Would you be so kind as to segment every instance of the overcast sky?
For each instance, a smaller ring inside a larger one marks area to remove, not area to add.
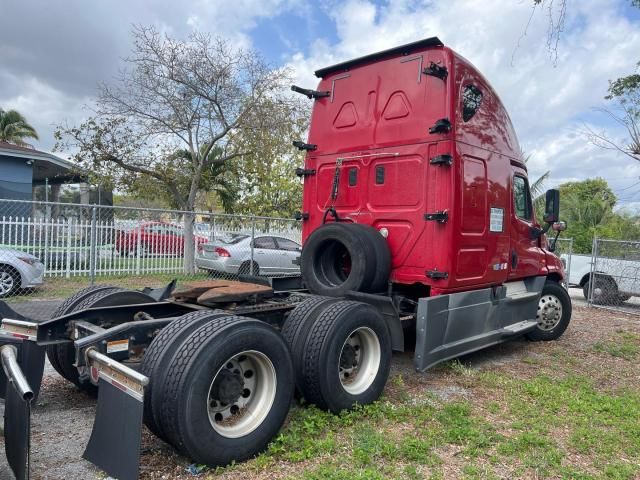
[[[99,81],[110,82],[130,48],[131,24],[154,25],[174,36],[183,37],[194,28],[232,39],[237,44],[259,50],[273,66],[289,65],[295,73],[297,84],[311,88],[317,84],[313,70],[357,56],[435,35],[474,63],[494,86],[510,113],[524,151],[531,154],[530,170],[532,177],[551,170],[550,186],[566,181],[600,176],[606,178],[625,206],[640,211],[640,162],[591,146],[580,132],[586,124],[620,138],[623,132],[592,109],[604,105],[608,81],[633,72],[640,57],[640,9],[631,8],[629,0],[570,0],[566,27],[558,47],[558,58],[555,66],[546,47],[548,17],[541,9],[531,17],[531,0],[370,1],[364,0],[331,1],[279,0],[210,0],[100,1],[0,0],[0,108],[20,110],[41,134],[34,146],[45,151],[52,149],[54,124],[81,122]]]

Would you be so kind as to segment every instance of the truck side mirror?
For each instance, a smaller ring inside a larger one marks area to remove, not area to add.
[[[546,223],[552,224],[559,221],[560,192],[556,189],[551,189],[546,192],[545,213],[543,219]]]
[[[566,230],[567,227],[566,222],[562,221],[558,222],[557,222],[552,225],[552,229],[557,232],[561,232]]]

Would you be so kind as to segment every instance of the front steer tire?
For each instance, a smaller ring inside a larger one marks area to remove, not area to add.
[[[323,409],[336,413],[353,408],[356,404],[363,405],[371,403],[378,399],[384,388],[389,374],[392,352],[390,333],[386,323],[377,309],[365,303],[350,301],[339,301],[324,308],[315,319],[307,335],[303,351],[302,366],[302,394],[307,401]]]
[[[572,311],[572,306],[570,297],[566,289],[555,281],[547,280],[543,288],[538,305],[537,316],[538,324],[535,329],[525,335],[528,339],[534,341],[548,341],[558,339],[566,330],[570,322]]]
[[[253,319],[235,316],[225,316],[214,319],[192,332],[177,350],[171,362],[163,391],[160,420],[171,444],[194,461],[211,466],[223,466],[235,461],[243,461],[263,451],[280,429],[288,413],[294,390],[294,371],[288,347],[280,334],[267,324]],[[244,406],[234,414],[233,407]]]

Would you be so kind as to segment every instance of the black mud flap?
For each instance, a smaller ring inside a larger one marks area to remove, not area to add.
[[[15,389],[9,386],[6,392],[4,419],[4,429],[5,451],[8,463],[17,480],[28,479],[30,467],[30,430],[31,400],[26,400],[21,397]]]
[[[18,348],[14,345],[5,344],[0,349],[0,361],[6,381],[5,386],[4,436],[7,461],[17,480],[30,479],[30,435],[31,405],[34,395],[18,363]]]
[[[545,276],[529,278],[520,282],[483,289],[419,299],[416,327],[416,344],[414,362],[416,370],[423,371],[443,361],[493,345],[527,332],[536,327],[536,313],[539,297],[545,281]],[[517,283],[521,288],[516,291],[511,287]]]
[[[95,419],[91,436],[84,453],[82,457],[104,470],[109,476],[122,480],[134,480],[138,478],[143,410],[143,401],[144,387],[149,379],[93,350],[88,352],[88,363],[90,364],[92,380],[98,379],[99,392]]]

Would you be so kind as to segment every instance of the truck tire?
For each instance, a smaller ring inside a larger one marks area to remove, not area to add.
[[[377,293],[386,291],[391,269],[391,254],[385,238],[380,233],[380,232],[370,225],[354,224],[363,231],[363,235],[367,238],[365,241],[372,245],[374,250],[376,270],[369,289],[370,292]]]
[[[304,283],[312,293],[330,296],[342,296],[349,291],[369,292],[379,290],[381,277],[389,278],[389,265],[381,254],[380,239],[384,240],[375,229],[365,229],[356,224],[338,223],[331,223],[322,226],[314,231],[305,242],[301,255],[301,270]],[[378,264],[383,272],[378,272]]]
[[[270,326],[257,320],[230,315],[213,319],[193,332],[176,351],[167,372],[159,418],[170,442],[180,451],[196,462],[212,466],[220,466],[250,458],[263,451],[280,429],[289,410],[294,388],[294,373],[289,350],[282,336]]]
[[[89,296],[104,290],[114,290],[119,288],[111,285],[94,285],[85,288],[77,292],[63,301],[52,314],[51,319],[56,318],[71,313],[75,310],[75,306]],[[59,358],[60,344],[46,345],[46,354],[49,361],[53,368],[62,376],[66,379],[62,363],[68,356],[66,352],[62,355],[62,359]],[[93,390],[93,386],[90,382],[86,383],[83,382],[82,388],[86,387]]]
[[[302,365],[304,353],[304,348],[310,327],[311,327],[320,313],[331,304],[335,303],[339,300],[333,297],[319,296],[314,296],[298,304],[288,317],[282,326],[281,333],[288,345],[290,349],[295,372],[297,394],[298,393],[301,397],[303,380],[302,375]]]
[[[619,295],[617,284],[612,278],[600,275],[596,275],[588,280],[583,287],[583,294],[586,300],[589,301],[589,295],[592,283],[593,281],[593,296],[592,303],[598,305],[609,305],[618,301]]]
[[[384,388],[390,369],[392,350],[389,330],[380,312],[368,304],[350,301],[340,301],[328,306],[316,319],[308,333],[305,345],[302,369],[303,380],[302,393],[307,401],[319,407],[336,413],[354,406],[368,404],[378,399]]]
[[[228,313],[221,310],[207,310],[203,311],[196,311],[185,314],[170,323],[158,333],[144,353],[140,368],[140,372],[149,378],[149,383],[145,389],[143,419],[148,428],[157,436],[163,440],[167,440],[162,427],[162,423],[158,418],[161,402],[161,396],[158,392],[165,383],[167,370],[176,351],[182,343],[194,330],[213,319],[222,316],[228,316]]]
[[[539,301],[537,315],[538,325],[534,330],[526,334],[528,339],[534,341],[545,341],[554,340],[560,337],[565,331],[569,324],[572,312],[572,306],[570,297],[565,288],[555,281],[547,280],[543,288],[541,296]]]
[[[152,297],[144,293],[122,288],[112,287],[105,287],[85,295],[76,302],[69,302],[74,304],[66,313],[70,313],[81,310],[94,307],[102,307],[147,302],[155,302]],[[89,379],[81,379],[78,370],[74,365],[75,361],[75,348],[72,341],[53,345],[50,347],[55,347],[55,354],[59,370],[53,365],[61,376],[73,383],[82,390],[86,391],[90,393],[95,393],[96,387],[91,383]],[[49,348],[47,352],[49,356]]]

